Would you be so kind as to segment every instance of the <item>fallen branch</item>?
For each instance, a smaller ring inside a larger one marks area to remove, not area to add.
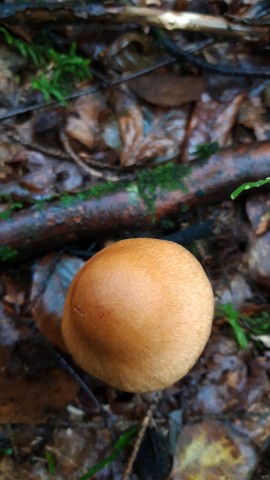
[[[153,26],[170,30],[179,30],[204,33],[213,36],[223,36],[229,38],[236,38],[243,41],[256,42],[260,41],[267,42],[269,41],[270,34],[268,25],[248,25],[231,21],[221,17],[188,12],[182,12],[166,11],[159,9],[127,6],[105,7],[98,3],[88,2],[90,3],[80,2],[69,1],[61,3],[54,2],[45,4],[26,3],[6,4],[0,6],[0,18],[6,26],[23,23],[34,25],[40,25],[61,23],[80,22],[80,23],[92,21],[101,23],[136,23],[145,27]]]
[[[119,191],[96,198],[82,199],[82,195],[75,195],[68,204],[62,201],[46,202],[41,210],[38,206],[33,206],[13,214],[8,220],[2,220],[0,226],[0,251],[7,248],[17,251],[18,255],[33,255],[38,252],[43,252],[85,240],[89,241],[99,236],[108,236],[114,232],[121,232],[125,229],[137,235],[141,229],[150,228],[153,224],[153,220],[157,223],[168,216],[179,215],[183,207],[192,209],[230,198],[230,194],[236,187],[245,182],[258,180],[270,175],[270,142],[261,142],[222,150],[203,163],[192,163],[191,172],[180,179],[181,165],[172,168],[179,169],[179,179],[178,188],[175,186],[178,179],[174,177],[174,184],[170,189],[169,185],[154,188],[145,182],[133,182],[122,187],[121,182],[118,186]],[[177,175],[177,169],[172,175]],[[161,177],[161,184],[165,182]]]

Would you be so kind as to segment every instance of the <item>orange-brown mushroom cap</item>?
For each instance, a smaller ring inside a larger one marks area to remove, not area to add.
[[[201,265],[191,253],[184,248],[172,242],[147,238],[120,241],[101,250],[84,265],[74,278],[67,295],[62,325],[63,337],[70,352],[82,368],[92,375],[115,387],[125,391],[140,392],[154,391],[168,386],[183,377],[194,364],[204,348],[210,333],[213,314],[213,292],[208,279]]]

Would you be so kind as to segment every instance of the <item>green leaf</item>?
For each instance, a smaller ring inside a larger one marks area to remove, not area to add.
[[[232,192],[231,197],[232,200],[236,199],[243,191],[248,190],[255,187],[259,187],[268,183],[270,183],[270,177],[266,177],[264,180],[260,180],[255,182],[251,182],[245,183],[240,186]]]
[[[12,247],[0,245],[0,259],[1,261],[5,261],[10,260],[17,257],[18,253],[18,251],[17,250],[12,248]]]
[[[93,477],[96,473],[105,467],[110,464],[116,459],[119,454],[121,449],[126,447],[137,432],[137,428],[136,426],[132,426],[132,427],[122,434],[117,441],[114,446],[112,453],[102,461],[95,465],[82,476],[78,479],[81,480],[88,480]]]
[[[54,457],[52,453],[52,452],[47,450],[45,454],[46,459],[48,468],[48,471],[50,475],[55,475],[56,473],[56,469]]]
[[[247,347],[249,343],[248,338],[239,322],[239,320],[240,312],[235,309],[232,305],[233,304],[227,303],[229,304],[224,304],[220,306],[220,310],[223,315],[224,313],[233,330],[238,344],[241,350]]]
[[[12,453],[14,453],[12,448],[0,448],[0,453],[6,455],[10,456],[14,454]]]

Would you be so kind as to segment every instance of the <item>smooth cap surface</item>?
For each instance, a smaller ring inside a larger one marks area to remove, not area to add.
[[[63,337],[70,352],[81,367],[92,375],[115,387],[125,391],[140,392],[154,391],[170,385],[184,376],[194,364],[204,348],[210,333],[213,314],[213,291],[204,270],[194,256],[184,248],[172,242],[161,240],[146,238],[123,240],[101,250],[84,265],[74,278],[69,289],[65,305],[62,326]]]

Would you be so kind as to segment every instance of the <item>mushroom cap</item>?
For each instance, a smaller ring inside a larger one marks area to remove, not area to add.
[[[84,265],[74,278],[68,292],[65,305],[62,326],[62,333],[68,349],[80,366],[90,374],[110,385],[125,391],[136,392],[149,392],[167,387],[184,376],[194,364],[204,348],[210,334],[214,305],[212,288],[202,266],[191,253],[181,246],[169,241],[147,238],[122,240],[103,249],[88,261]]]

